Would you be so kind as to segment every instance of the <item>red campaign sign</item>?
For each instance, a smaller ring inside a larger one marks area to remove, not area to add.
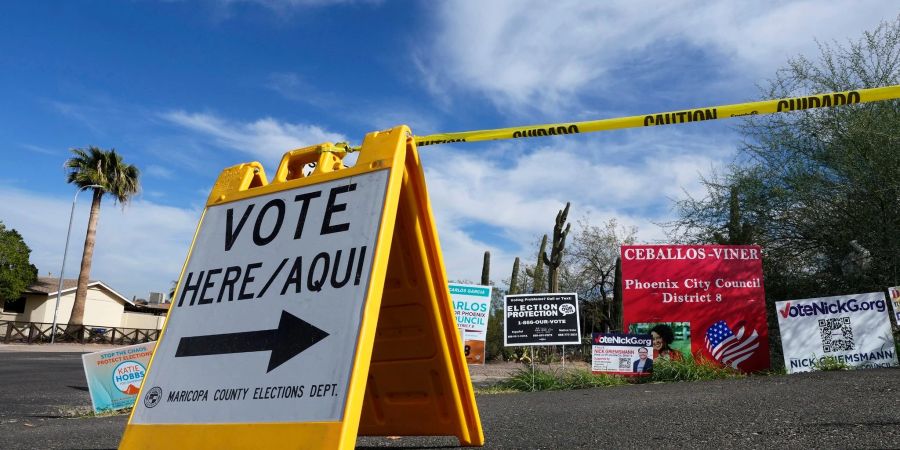
[[[621,247],[623,294],[623,318],[626,333],[649,333],[656,327],[655,355],[670,353],[675,356],[686,351],[747,372],[763,370],[770,368],[768,337],[760,246],[705,245],[630,245]]]

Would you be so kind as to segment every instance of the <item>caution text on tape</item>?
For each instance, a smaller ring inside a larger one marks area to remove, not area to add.
[[[589,121],[536,125],[494,129],[434,134],[414,137],[417,146],[422,146],[462,142],[470,142],[585,133],[630,128],[658,126],[723,119],[736,117],[761,115],[856,104],[895,99],[900,98],[900,85],[836,92],[806,96],[700,108],[685,110]]]

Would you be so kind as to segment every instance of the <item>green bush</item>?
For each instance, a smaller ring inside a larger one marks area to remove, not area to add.
[[[604,374],[594,374],[584,369],[577,369],[565,371],[555,371],[535,368],[533,373],[530,368],[523,367],[508,379],[497,384],[499,388],[521,391],[568,390],[621,385],[629,383],[624,377]]]
[[[693,381],[723,379],[738,378],[745,376],[742,373],[730,367],[724,367],[716,363],[703,358],[696,359],[687,355],[678,360],[673,360],[658,358],[654,360],[653,371],[649,381],[662,382]]]
[[[588,370],[575,370],[565,374],[563,378],[563,383],[564,389],[581,389],[597,387],[615,386],[628,384],[626,377],[614,375],[602,374],[594,374]]]
[[[594,374],[587,369],[550,370],[539,368],[522,367],[509,378],[494,385],[487,389],[481,389],[485,393],[494,393],[516,391],[533,391],[569,390],[622,385],[646,382],[676,382],[741,378],[746,376],[735,369],[728,367],[723,367],[716,363],[702,358],[696,359],[689,356],[679,360],[658,359],[654,360],[654,370],[651,376],[637,377],[629,377],[605,374]]]
[[[534,369],[534,371],[528,368],[521,368],[508,379],[497,384],[502,387],[519,391],[546,390],[554,390],[558,389],[559,381],[556,373],[542,369]]]

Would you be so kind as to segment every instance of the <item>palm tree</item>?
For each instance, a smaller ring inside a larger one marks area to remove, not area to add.
[[[139,191],[139,171],[135,166],[124,163],[121,156],[113,149],[107,151],[90,145],[87,149],[72,149],[73,157],[66,161],[65,166],[67,170],[67,182],[83,189],[93,185],[102,187],[93,187],[93,197],[74,303],[69,321],[69,325],[83,325],[84,310],[95,242],[95,237],[102,196],[109,193],[115,201],[124,205]]]

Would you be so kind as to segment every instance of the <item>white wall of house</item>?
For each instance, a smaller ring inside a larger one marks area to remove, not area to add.
[[[0,312],[0,320],[7,320],[15,322],[30,322],[33,311],[40,305],[40,300],[28,298],[26,296],[25,303],[25,309],[23,312],[17,313],[6,311]]]
[[[122,316],[124,312],[124,303],[120,300],[114,299],[101,289],[89,289],[85,309],[84,324],[89,325],[97,325],[102,326],[117,327],[121,326]]]
[[[26,295],[27,300],[26,309],[32,302],[36,305],[32,310],[29,320],[33,322],[52,323],[56,301],[56,295],[32,294]],[[74,300],[74,292],[62,295],[60,299],[59,308],[57,316],[57,323],[68,323],[68,320]]]
[[[85,306],[85,312],[83,320],[84,325],[115,327],[121,326],[121,318],[124,311],[124,305],[122,301],[114,298],[103,289],[95,286],[88,289]],[[75,294],[74,291],[61,296],[57,323],[68,323],[74,302]],[[51,295],[40,310],[43,319],[39,321],[48,323],[52,322],[55,302],[55,295]]]
[[[150,314],[133,312],[124,312],[122,316],[122,321],[120,326],[124,328],[155,329],[161,330],[165,322],[166,316],[158,316]]]
[[[123,301],[97,286],[88,289],[83,322],[86,325],[112,327],[117,327],[121,326],[124,309]],[[56,295],[34,294],[26,294],[26,304],[24,313],[10,315],[5,313],[2,320],[10,320],[49,323],[53,322],[54,311],[56,307]],[[68,324],[74,302],[75,292],[73,290],[60,296],[59,306],[57,316],[57,324]]]
[[[100,286],[95,285],[88,289],[83,323],[88,326],[134,328],[147,329],[162,329],[166,316],[158,316],[151,314],[124,311],[124,303],[121,297],[111,293]],[[26,301],[23,313],[0,312],[0,320],[47,323],[52,323],[56,304],[56,293],[48,295],[44,294],[25,294]],[[57,319],[57,324],[67,324],[71,314],[75,293],[75,289],[65,292],[60,297]]]
[[[0,313],[0,320],[13,321],[20,321],[24,322],[35,321],[31,318],[36,316],[35,311],[42,307],[42,296],[26,296],[26,302],[24,310],[22,313],[18,313],[4,312]]]

